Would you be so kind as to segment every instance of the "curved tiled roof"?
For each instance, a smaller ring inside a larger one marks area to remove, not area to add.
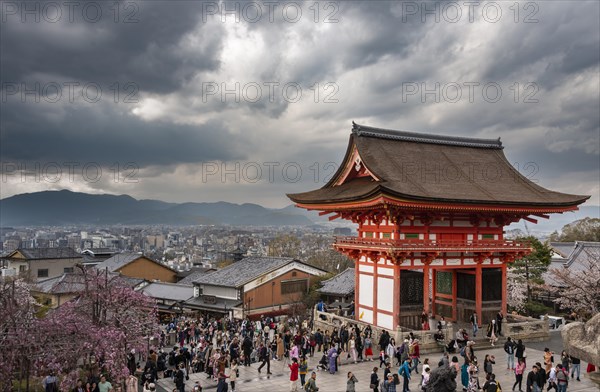
[[[299,204],[333,204],[351,201],[363,201],[381,195],[407,200],[445,203],[550,207],[574,207],[590,197],[551,191],[536,184],[517,171],[504,156],[501,140],[468,138],[421,134],[368,127],[354,124],[344,162],[330,181],[323,188],[307,192],[287,195],[290,199]],[[355,149],[364,166],[372,176],[344,179],[345,169],[353,158]]]
[[[344,295],[349,295],[355,291],[355,271],[353,267],[346,268],[346,270],[331,278],[322,282],[322,287],[317,290],[323,294]]]
[[[159,262],[148,256],[146,256],[140,253],[118,253],[111,257],[96,265],[95,268],[102,270],[107,268],[111,272],[116,272],[125,266],[141,258],[144,258],[153,262],[176,273],[176,271],[166,265]]]
[[[286,265],[294,262],[304,264],[300,261],[296,259],[288,257],[248,257],[241,260],[214,272],[205,274],[194,281],[195,284],[201,284],[234,287],[239,287],[259,277],[276,270]],[[312,268],[319,270],[317,267],[309,266]]]
[[[555,269],[566,268],[575,271],[585,269],[589,262],[597,262],[600,258],[600,242],[577,241],[575,242],[563,242],[565,243],[556,242],[550,243],[550,247],[562,255],[566,255],[563,259],[553,260],[547,271],[543,274],[543,278],[546,284],[556,287],[560,287],[561,284],[557,282],[553,275],[550,272],[551,269]]]
[[[48,247],[44,248],[19,248],[14,252],[11,253],[19,252],[25,256],[27,260],[36,260],[59,259],[82,258],[82,255],[76,252],[73,248],[67,247],[57,247],[51,248]]]
[[[48,294],[69,294],[81,292],[85,289],[85,281],[86,277],[81,273],[75,272],[73,273],[63,273],[62,275],[55,277],[38,281],[35,285],[34,291],[42,292]],[[144,281],[143,279],[127,277],[113,273],[109,273],[111,281],[116,279],[122,284],[128,287],[135,287]]]
[[[156,299],[163,299],[177,301],[184,301],[188,300],[194,296],[194,289],[193,285],[180,284],[157,282],[152,282],[140,290],[145,294]]]
[[[352,133],[358,136],[364,136],[382,139],[395,140],[411,142],[469,147],[484,148],[499,149],[503,148],[500,138],[496,139],[489,139],[473,138],[438,135],[421,134],[421,133],[393,130],[371,127],[362,126],[352,122],[353,126]]]

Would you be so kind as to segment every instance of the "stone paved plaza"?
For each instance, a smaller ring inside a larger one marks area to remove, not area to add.
[[[282,361],[271,361],[271,369],[272,375],[266,376],[266,366],[260,375],[257,370],[259,365],[255,363],[250,367],[240,366],[240,376],[236,382],[236,391],[257,391],[282,392],[290,390],[289,379],[289,371]],[[317,384],[321,392],[341,392],[346,391],[346,376],[348,371],[352,371],[359,381],[356,385],[356,392],[369,392],[369,385],[370,375],[374,366],[378,366],[379,360],[370,362],[354,363],[343,361],[340,370],[334,375],[321,371],[317,371]],[[514,374],[506,369],[506,356],[501,346],[475,351],[481,367],[486,353],[496,356],[496,364],[493,369],[504,391],[510,391],[514,382]],[[569,383],[568,391],[599,392],[600,388],[590,380],[585,372],[587,364],[582,361],[581,366],[582,371],[580,383],[574,379]],[[190,380],[186,382],[186,391],[191,389],[195,382],[199,380],[204,390],[216,390],[216,382],[208,379],[205,373],[190,374]],[[527,351],[528,371],[535,362],[543,362],[543,352],[528,347]],[[174,384],[171,379],[163,379],[158,381],[159,388],[169,392],[173,390]],[[412,392],[419,392],[418,386],[421,376],[413,372],[410,387]],[[422,356],[421,360],[428,357],[435,368],[442,354],[435,353]],[[315,358],[309,358],[309,369],[315,369],[321,354],[315,354]],[[462,391],[459,375],[457,390]],[[486,376],[480,376],[480,382],[482,386]],[[378,371],[381,380],[383,374],[383,368]],[[393,366],[393,371],[397,372],[398,368]],[[525,390],[525,380],[523,380],[523,390]],[[402,391],[401,384],[397,390]],[[420,373],[423,366],[419,366]],[[480,369],[480,375],[484,371]]]

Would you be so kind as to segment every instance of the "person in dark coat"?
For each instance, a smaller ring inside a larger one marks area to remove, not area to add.
[[[545,370],[541,363],[537,362],[536,365],[538,369],[537,378],[538,382],[537,383],[541,390],[546,383],[547,379],[547,375]]]
[[[374,392],[379,392],[378,388],[379,384],[380,381],[377,373],[378,369],[377,367],[374,367],[370,377],[370,387],[373,391]]]
[[[127,355],[127,366],[130,375],[135,375],[136,370],[137,366],[136,367],[135,353],[135,349],[132,349],[130,353],[128,354]]]
[[[457,387],[456,379],[457,373],[455,367],[440,366],[435,369],[431,371],[429,380],[426,385],[425,390],[427,392],[452,392],[456,391]]]
[[[538,370],[537,366],[534,365],[532,369],[528,374],[527,376],[526,387],[526,391],[529,392],[539,392],[540,390],[538,383],[537,385],[538,379],[538,375],[537,377]]]
[[[517,342],[515,349],[515,357],[518,359],[516,360],[523,359],[523,361],[526,365],[525,354],[525,349],[526,349],[521,339],[520,338]]]
[[[496,318],[497,332],[499,336],[503,336],[502,333],[502,323],[504,319],[504,317],[501,311],[499,311],[496,316]]]
[[[223,372],[219,372],[218,377],[217,392],[226,392],[228,391],[228,387],[227,378],[230,378]]]
[[[270,356],[268,350],[268,349],[265,345],[261,343],[259,347],[259,361],[261,361],[262,362],[258,369],[258,372],[261,373],[261,370],[266,364],[267,368],[267,373],[268,375],[272,374],[270,371]]]
[[[380,337],[379,342],[380,350],[385,351],[389,343],[390,337],[387,331],[384,330],[381,336]]]
[[[185,392],[185,374],[184,367],[185,369],[185,365],[183,362],[179,364],[178,369],[175,375],[175,384],[178,392]]]
[[[246,336],[242,344],[242,348],[244,353],[244,366],[251,366],[251,355],[253,347],[252,342],[249,336]]]

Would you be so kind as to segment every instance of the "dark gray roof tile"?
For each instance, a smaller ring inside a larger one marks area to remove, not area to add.
[[[116,272],[123,267],[140,258],[145,258],[149,260],[166,268],[171,269],[171,268],[149,257],[142,254],[136,253],[120,253],[111,257],[96,265],[95,268],[103,270],[107,268],[111,272]]]
[[[157,282],[153,282],[144,287],[141,291],[148,296],[158,299],[163,299],[175,301],[185,301],[193,297],[194,293],[193,285],[167,283]]]
[[[73,248],[65,247],[56,247],[52,248],[18,248],[17,250],[25,256],[29,260],[59,259],[77,258],[81,258],[83,256],[76,252]]]
[[[322,287],[318,291],[324,294],[345,295],[349,295],[355,291],[355,272],[354,268],[350,267],[344,271],[329,279],[322,282]]]
[[[275,270],[295,261],[302,263],[301,261],[286,257],[248,257],[217,271],[202,276],[194,281],[195,284],[201,284],[222,286],[235,287],[239,287],[267,273]]]
[[[322,188],[307,192],[287,195],[291,200],[300,204],[330,204],[334,206],[341,202],[371,200],[380,194],[406,200],[517,206],[534,206],[538,208],[573,207],[584,202],[589,196],[565,194],[546,189],[531,181],[516,170],[506,158],[499,140],[468,138],[422,134],[373,128],[354,124],[344,161],[330,181]],[[353,157],[354,147],[358,150],[362,163],[374,177],[354,178],[338,184],[345,174],[345,169]]]

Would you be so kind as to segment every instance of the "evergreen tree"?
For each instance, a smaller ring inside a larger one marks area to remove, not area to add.
[[[512,266],[512,269],[515,275],[524,279],[527,287],[527,298],[528,302],[531,301],[532,295],[532,287],[536,285],[540,285],[544,283],[542,276],[548,269],[551,262],[552,251],[547,243],[542,243],[540,240],[533,236],[526,236],[524,237],[518,237],[517,240],[520,241],[529,242],[533,250],[530,254],[515,261]]]

